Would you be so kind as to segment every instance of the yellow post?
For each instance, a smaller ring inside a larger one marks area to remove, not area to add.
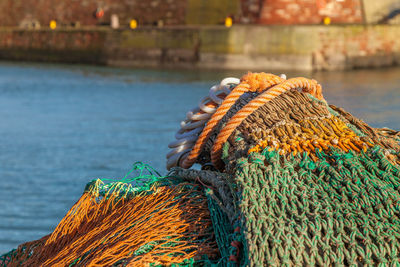
[[[138,25],[137,20],[133,19],[130,21],[130,28],[132,29],[136,29]]]
[[[325,17],[323,21],[324,24],[326,25],[330,25],[331,23],[331,18],[329,17]]]
[[[232,18],[230,17],[226,17],[225,22],[225,26],[229,28],[230,27],[232,26],[233,22]]]
[[[51,20],[49,26],[52,30],[56,29],[57,25],[57,24],[55,20]]]

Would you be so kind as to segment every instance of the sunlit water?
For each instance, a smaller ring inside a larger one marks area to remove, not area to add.
[[[117,178],[123,176],[135,161],[145,161],[165,175],[165,156],[168,151],[167,144],[174,139],[174,134],[189,108],[197,104],[199,99],[207,93],[210,86],[227,76],[240,76],[244,72],[230,71],[170,71],[121,69],[101,67],[6,63],[0,63],[0,253],[6,252],[22,242],[40,238],[52,231],[60,219],[79,197],[88,181],[94,178]],[[290,77],[301,75],[315,78],[323,84],[325,97],[328,101],[344,108],[376,127],[388,126],[400,130],[400,69],[384,69],[334,73],[287,73]]]

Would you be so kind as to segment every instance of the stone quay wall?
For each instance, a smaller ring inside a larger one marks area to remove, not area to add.
[[[338,70],[360,68],[391,66],[400,65],[400,25],[377,25],[366,26],[358,25],[324,26],[320,25],[300,26],[243,26],[237,25],[230,28],[220,26],[150,27],[143,27],[132,30],[124,29],[114,30],[104,27],[73,29],[75,28],[28,30],[13,28],[0,28],[0,60],[11,60],[96,64],[131,67],[160,67],[205,68],[261,70],[267,71],[271,69],[324,70]]]
[[[202,25],[206,24],[213,25],[222,24],[227,16],[233,16],[235,24],[282,24],[286,25],[303,24],[322,24],[324,18],[328,16],[333,24],[375,23],[387,15],[396,8],[400,8],[400,4],[398,0],[308,0],[103,0],[99,1],[94,0],[0,0],[0,8],[3,12],[0,18],[0,26],[12,27],[25,25],[30,22],[35,22],[42,27],[48,27],[50,20],[56,20],[58,24],[90,26],[110,24],[111,15],[117,15],[121,25],[128,25],[131,19],[136,19],[140,25]],[[104,14],[100,17],[94,16],[100,8]]]

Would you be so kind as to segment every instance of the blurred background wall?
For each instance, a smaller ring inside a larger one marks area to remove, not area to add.
[[[0,0],[0,8],[3,12],[0,18],[0,26],[19,26],[30,21],[36,22],[40,25],[48,25],[50,20],[55,20],[59,23],[67,25],[82,25],[89,26],[109,24],[112,14],[117,14],[121,25],[128,25],[131,19],[136,19],[140,25],[177,25],[222,24],[227,16],[231,16],[235,23],[246,24],[321,24],[324,18],[329,17],[332,23],[375,23],[383,20],[400,9],[400,0],[394,0],[265,0],[136,0],[104,0],[100,1],[92,0]]]
[[[330,0],[294,0],[290,1],[284,0],[263,0],[258,21],[263,24],[320,24],[324,17],[330,17],[332,23],[358,23],[362,22],[362,10],[360,0],[328,1]]]
[[[147,24],[152,25],[162,19],[166,25],[184,24],[187,5],[187,0],[105,0],[101,1],[91,0],[0,0],[0,10],[7,10],[0,18],[0,25],[7,26],[18,26],[21,21],[28,19],[37,20],[42,25],[48,25],[50,20],[55,20],[61,23],[69,24],[78,22],[82,25],[96,25],[110,22],[110,18],[112,14],[118,14],[121,24],[128,24],[130,19],[135,18],[139,20],[141,24]],[[100,17],[96,17],[96,12],[100,9],[104,10],[104,15]]]
[[[182,0],[0,0],[0,49],[0,59],[78,63],[87,63],[126,66],[225,68],[234,69],[239,68],[258,69],[273,68],[286,69],[329,70],[376,67],[400,65],[400,0]],[[228,19],[232,20],[234,27],[223,26]],[[117,16],[117,27],[109,27]],[[56,27],[49,27],[50,21],[56,22]],[[134,27],[131,26],[132,21],[138,24]]]

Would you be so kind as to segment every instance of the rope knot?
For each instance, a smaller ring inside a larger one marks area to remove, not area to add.
[[[262,72],[260,73],[253,73],[249,72],[248,74],[244,75],[241,79],[241,83],[248,84],[250,88],[249,87],[249,91],[254,92],[261,92],[265,89],[270,87],[273,84],[271,80],[279,79],[281,81],[279,81],[280,83],[283,79],[275,75],[267,73]]]
[[[316,80],[312,79],[313,80],[309,80],[309,87],[303,89],[303,92],[308,93],[309,93],[317,98],[317,99],[322,100],[324,99],[322,93],[322,88],[321,86]]]

